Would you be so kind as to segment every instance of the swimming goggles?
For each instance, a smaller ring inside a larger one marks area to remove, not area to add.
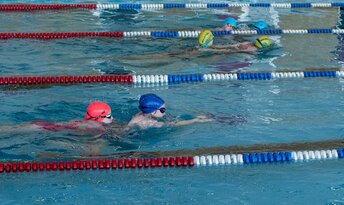
[[[96,116],[98,117],[91,116],[87,111],[87,115],[90,117],[86,120],[92,119],[96,119],[103,118],[111,119],[113,117],[111,116],[113,115],[109,114],[105,116]]]
[[[158,109],[161,113],[165,113],[166,112],[166,108],[165,107],[161,107],[163,108]]]

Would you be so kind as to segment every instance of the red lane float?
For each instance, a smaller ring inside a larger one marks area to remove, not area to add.
[[[0,39],[59,39],[72,38],[93,37],[122,37],[124,36],[124,32],[41,32],[37,33],[39,32],[26,33],[28,32],[23,33],[17,32],[13,32],[15,33],[0,33]]]
[[[98,5],[94,4],[0,4],[0,11],[24,11],[43,10],[53,10],[72,9],[96,9]]]
[[[194,166],[194,159],[192,156],[184,157],[154,158],[143,158],[110,159],[88,160],[69,161],[37,162],[0,162],[0,173],[23,172],[33,172],[56,171],[84,170],[98,170],[105,169],[109,170],[122,169],[148,168],[163,167],[190,167]]]
[[[0,85],[39,85],[60,84],[67,84],[90,83],[132,83],[133,79],[131,75],[106,75],[98,76],[88,75],[86,76],[36,76],[26,77],[18,76],[0,77]]]

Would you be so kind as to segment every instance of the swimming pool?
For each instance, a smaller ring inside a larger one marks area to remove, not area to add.
[[[92,101],[101,100],[110,104],[116,120],[120,123],[128,122],[133,114],[138,112],[138,99],[141,94],[154,92],[167,101],[168,117],[185,119],[198,115],[209,113],[219,116],[241,115],[246,121],[233,126],[217,122],[202,123],[176,128],[167,128],[130,132],[119,140],[112,139],[111,135],[100,139],[95,137],[61,132],[20,132],[16,130],[0,133],[0,161],[53,160],[45,154],[55,154],[72,156],[88,154],[93,143],[104,145],[95,153],[104,155],[122,152],[180,150],[206,147],[279,143],[289,143],[301,141],[317,141],[343,138],[343,78],[317,78],[312,79],[282,79],[267,81],[216,81],[209,83],[192,83],[157,86],[137,86],[126,84],[84,84],[69,86],[53,86],[42,89],[1,90],[0,121],[2,125],[13,125],[38,120],[56,121],[61,122],[83,117],[86,106]],[[268,203],[291,204],[343,204],[342,160],[301,163],[202,167],[166,169],[78,171],[74,172],[51,172],[16,174],[0,174],[0,199],[3,204],[29,203],[34,204],[82,204],[91,203],[120,204],[124,203],[165,204],[264,204]],[[107,72],[122,74],[188,74],[229,71],[236,69],[243,71],[256,71],[303,70],[307,68],[342,68],[342,42],[337,35],[285,35],[271,37],[276,43],[276,48],[257,55],[240,54],[226,55],[202,55],[191,57],[152,58],[162,53],[181,52],[196,45],[196,39],[165,38],[140,38],[122,39],[100,38],[79,38],[51,40],[18,39],[0,40],[0,75],[80,75]],[[331,28],[339,26],[339,9],[280,9],[252,8],[249,12],[236,8],[232,9],[214,9],[139,11],[134,10],[106,11],[73,10],[0,13],[0,32],[114,31],[168,30],[201,29],[220,26],[227,16],[237,16],[242,23],[250,23],[259,18],[278,28]],[[70,1],[30,1],[30,3],[73,3]],[[232,38],[215,38],[216,43],[227,43]],[[244,36],[234,40],[253,40],[255,36]],[[9,4],[20,1],[2,1]]]

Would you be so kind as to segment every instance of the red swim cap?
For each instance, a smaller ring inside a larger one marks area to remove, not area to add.
[[[104,119],[107,118],[111,119],[112,118],[111,113],[111,109],[108,104],[107,104],[103,102],[94,102],[88,105],[87,111],[85,115],[85,119],[88,120],[93,120],[99,122],[103,122]]]

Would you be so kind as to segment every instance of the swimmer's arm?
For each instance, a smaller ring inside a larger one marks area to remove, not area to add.
[[[210,119],[205,116],[197,116],[196,118],[189,120],[185,120],[176,122],[172,122],[166,123],[167,125],[178,126],[183,126],[191,124],[198,122],[208,122],[213,120],[211,119]]]
[[[246,46],[247,47],[251,47],[254,45],[250,42],[241,42],[243,43],[229,44],[217,45],[211,46],[215,49],[231,49],[231,50],[240,52],[241,51],[245,51]]]
[[[242,43],[225,45],[215,45],[210,48],[202,48],[202,50],[206,51],[210,51],[216,53],[255,53],[257,50],[257,48],[249,42],[246,42]]]
[[[158,54],[151,54],[137,55],[125,56],[121,59],[124,60],[144,60],[161,59],[167,59],[169,57],[169,53],[160,53]]]
[[[231,45],[217,45],[215,46],[215,45],[209,48],[200,48],[200,51],[207,51],[215,53],[233,53],[240,52],[240,51],[237,46]]]
[[[173,57],[186,58],[195,56],[195,54],[197,54],[199,50],[199,48],[198,47],[194,47],[192,48],[188,48],[180,52],[173,53],[169,53],[168,56],[169,57]]]
[[[7,132],[14,131],[12,130],[19,131],[17,130],[21,127],[17,126],[0,126],[0,132]]]
[[[24,132],[35,131],[39,130],[39,127],[35,125],[29,123],[25,123],[23,124],[11,126],[11,125],[0,126],[0,132]]]
[[[175,122],[171,122],[167,123],[167,125],[178,126],[183,126],[195,123],[196,122],[198,122],[194,119],[190,119],[192,120],[186,120]]]
[[[221,45],[213,45],[212,48],[217,49],[238,49],[238,44],[225,44]]]
[[[182,51],[178,52],[168,52],[156,54],[135,55],[134,55],[122,58],[125,60],[155,60],[153,61],[160,60],[167,60],[172,57],[182,58],[187,57],[191,57],[195,55],[198,51],[198,49],[196,48],[187,48]]]
[[[158,122],[158,121],[150,123],[149,125],[133,124],[135,125],[128,125],[125,130],[128,130],[133,127],[138,127],[142,129],[149,128],[160,128],[164,126],[182,126],[191,124],[197,122],[196,118],[191,120],[187,120],[175,122]]]

